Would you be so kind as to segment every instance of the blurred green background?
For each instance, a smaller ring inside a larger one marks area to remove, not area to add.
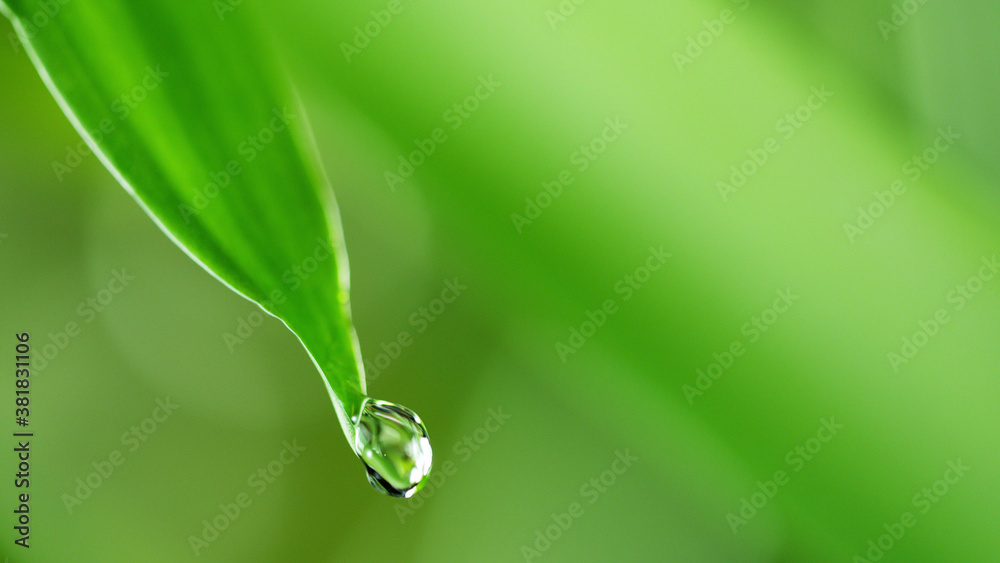
[[[1000,6],[979,2],[679,1],[666,5],[635,1],[247,2],[205,2],[205,20],[223,26],[230,10],[259,10],[297,86],[341,208],[351,262],[353,309],[373,396],[406,404],[423,416],[435,449],[435,478],[417,497],[403,502],[374,493],[345,443],[319,375],[293,334],[209,276],[166,238],[91,154],[65,174],[53,170],[80,141],[4,22],[0,61],[0,281],[5,365],[13,370],[14,333],[29,331],[37,351],[51,342],[59,350],[32,375],[32,548],[13,546],[14,454],[0,454],[3,554],[11,561],[997,561],[998,506],[1000,280],[987,265],[999,251],[1000,45],[994,39]],[[448,136],[401,184],[385,178],[438,127]],[[735,167],[753,171],[740,188],[725,191]],[[105,477],[94,477],[117,449],[125,461]],[[120,293],[106,291],[116,272],[134,277]],[[466,286],[450,304],[434,302],[450,284]],[[571,180],[554,199],[541,195],[560,175]],[[249,502],[236,517],[219,518],[242,493]],[[13,376],[2,409],[13,419]],[[216,538],[205,523],[226,522]],[[178,405],[166,417],[156,401]],[[80,333],[62,336],[71,321]]]

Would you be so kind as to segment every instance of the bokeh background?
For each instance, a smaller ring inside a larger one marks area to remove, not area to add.
[[[30,331],[35,345],[65,343],[32,378],[32,530],[30,551],[13,546],[13,438],[4,438],[1,553],[12,561],[858,561],[997,561],[998,506],[1000,284],[983,265],[1000,252],[1000,138],[999,6],[977,1],[615,1],[404,1],[358,52],[343,51],[388,2],[204,2],[209,20],[231,8],[259,10],[295,81],[341,207],[351,265],[354,316],[374,396],[408,405],[423,416],[435,448],[435,482],[406,502],[373,493],[342,435],[319,375],[293,335],[200,269],[164,236],[91,154],[60,178],[53,169],[80,140],[4,23],[0,60],[0,291],[4,365],[13,370],[14,332]],[[406,181],[390,187],[384,174],[440,126],[449,136]],[[718,186],[772,138],[777,147],[737,191],[722,195]],[[242,492],[252,501],[205,547],[190,544]],[[608,299],[616,311],[572,354],[557,351]],[[447,112],[490,77],[501,84],[454,128]],[[602,134],[607,118],[628,126],[584,170],[577,152]],[[81,503],[65,501],[117,449],[124,459]],[[958,138],[915,178],[913,160],[950,129]],[[555,200],[535,199],[565,169],[574,179]],[[511,214],[527,215],[525,198],[550,204],[520,229]],[[433,301],[455,280],[468,288],[442,310]],[[161,400],[178,406],[164,421],[141,428]],[[672,256],[648,278],[640,269],[659,248]],[[5,377],[4,411],[13,432],[13,377]],[[905,188],[881,214],[874,205],[899,180]],[[117,271],[135,277],[119,294],[104,292]],[[780,290],[798,297],[786,311],[769,313]],[[279,461],[286,442],[305,448],[290,464]],[[907,351],[903,338],[922,343],[904,364],[889,356]],[[552,528],[573,503],[580,505],[566,530]],[[263,490],[250,476],[270,465],[274,474]],[[405,331],[413,342],[379,359]],[[918,335],[943,308],[949,321]],[[67,341],[60,334],[70,321],[82,328]],[[638,458],[619,474],[618,454]],[[902,537],[886,538],[910,512]],[[122,435],[144,429],[141,443]]]

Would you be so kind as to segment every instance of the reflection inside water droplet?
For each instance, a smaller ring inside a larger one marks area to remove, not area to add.
[[[407,498],[416,493],[431,470],[432,452],[426,429],[417,414],[407,408],[385,401],[366,399],[355,425],[355,452],[365,464],[369,481],[376,490],[390,496]]]

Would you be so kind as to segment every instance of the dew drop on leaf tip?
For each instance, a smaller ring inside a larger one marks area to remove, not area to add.
[[[360,415],[356,416],[354,421],[355,429],[354,450],[365,465],[369,481],[377,491],[392,497],[408,498],[417,492],[430,472],[432,464],[432,452],[427,432],[419,416],[411,410],[393,403],[366,398],[362,406]]]

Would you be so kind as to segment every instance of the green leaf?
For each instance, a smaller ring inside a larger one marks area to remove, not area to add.
[[[300,339],[326,378],[346,436],[354,437],[350,418],[360,413],[365,387],[358,345],[350,318],[347,263],[335,200],[318,161],[305,118],[284,78],[257,33],[253,13],[247,6],[219,14],[208,3],[107,1],[58,3],[56,13],[45,12],[40,4],[26,0],[12,0],[0,6],[13,22],[43,80],[89,146],[167,235],[215,277],[283,321]]]

